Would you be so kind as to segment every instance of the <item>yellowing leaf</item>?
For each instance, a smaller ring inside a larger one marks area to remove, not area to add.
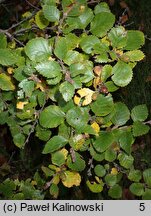
[[[80,103],[81,98],[76,95],[75,94],[73,101],[74,99],[74,103],[77,105],[81,104]]]
[[[94,91],[93,91],[88,88],[84,88],[79,90],[78,89],[77,94],[81,95],[80,96],[80,98],[86,97],[85,98],[82,103],[82,106],[85,106],[91,103],[92,101],[92,96],[94,93]],[[74,99],[78,102],[79,99],[78,98]]]
[[[96,77],[93,81],[93,85],[96,90],[97,88],[101,82],[101,81],[100,77]]]
[[[18,102],[16,106],[17,108],[18,109],[22,109],[20,110],[24,109],[24,105],[29,103],[27,102],[20,102],[22,101]]]
[[[57,185],[60,181],[60,178],[58,173],[57,175],[54,176],[52,180],[52,184],[53,183]]]
[[[93,122],[91,125],[91,126],[94,130],[96,133],[97,135],[99,133],[100,129],[99,124],[98,126],[97,122]]]
[[[94,68],[94,72],[97,76],[101,76],[100,75],[102,71],[102,68],[104,67],[100,66],[95,66]]]
[[[65,161],[67,159],[68,151],[64,148],[60,150],[61,154],[62,152],[65,158]]]
[[[31,183],[33,186],[37,185],[37,182],[33,180],[32,179]]]
[[[40,89],[43,93],[45,90],[44,85],[42,83],[38,82],[36,85],[36,89]]]
[[[64,186],[69,188],[75,186],[73,185],[78,186],[79,186],[81,182],[81,177],[79,173],[78,172],[66,171],[64,173],[65,177],[66,178],[62,179],[62,182]]]
[[[8,67],[7,70],[8,74],[13,74],[14,70],[12,67]]]
[[[117,167],[116,169],[115,167],[111,169],[111,174],[115,175],[119,174],[118,173]]]

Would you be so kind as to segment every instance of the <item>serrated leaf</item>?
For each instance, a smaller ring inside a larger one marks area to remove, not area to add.
[[[96,36],[92,35],[88,35],[83,37],[82,38],[80,42],[80,45],[83,51],[88,54],[92,53],[93,50],[95,45],[98,45],[99,47],[100,41]]]
[[[112,73],[113,74],[112,79],[114,83],[118,86],[122,87],[126,86],[131,82],[133,74],[132,72],[132,68],[127,64],[124,62],[120,61],[119,60],[113,68]]]
[[[14,143],[17,147],[22,148],[24,147],[25,140],[25,136],[22,134],[20,133],[13,136],[13,141]]]
[[[81,177],[79,173],[78,172],[70,171],[69,172],[68,170],[64,172],[64,176],[66,177],[62,180],[63,185],[66,187],[70,188],[74,186],[75,184],[75,186],[79,186],[81,182]]]
[[[4,33],[0,33],[0,49],[5,49],[7,46],[7,38],[5,34]]]
[[[34,90],[35,86],[35,82],[31,80],[25,79],[21,81],[18,86],[21,88],[22,88],[23,92],[25,92],[25,96],[27,97],[31,97],[32,94]]]
[[[103,177],[106,173],[106,171],[104,167],[105,166],[103,166],[99,164],[95,166],[94,170],[95,174],[99,177]]]
[[[127,32],[123,26],[116,26],[118,27],[113,27],[108,34],[108,37],[111,42],[111,44],[112,46],[120,49],[121,48],[125,47],[127,40]]]
[[[130,113],[129,110],[125,104],[121,102],[116,102],[118,103],[115,103],[114,107],[113,116],[111,120],[115,125],[119,125],[119,126],[123,125],[128,121],[130,117]]]
[[[94,9],[94,13],[97,14],[103,12],[110,12],[110,10],[109,6],[106,2],[102,2],[98,4],[97,4]]]
[[[105,160],[111,162],[115,161],[117,156],[117,153],[114,149],[110,148],[106,150],[105,153]]]
[[[128,154],[132,153],[131,152],[131,147],[135,140],[133,137],[132,133],[130,132],[132,131],[124,130],[122,131],[121,131],[119,139],[120,147]]]
[[[128,59],[128,61],[135,62],[135,61],[139,61],[143,60],[145,56],[143,52],[140,50],[131,50],[133,51],[126,52],[125,51],[124,56],[125,54]]]
[[[29,40],[29,41],[26,46],[25,48],[25,52],[28,57],[33,61],[40,62],[44,60],[48,60],[48,59],[50,56],[52,52],[52,50],[51,46],[48,45],[48,41],[45,39],[41,37],[37,38],[36,38]]]
[[[67,102],[72,99],[72,98],[74,94],[75,89],[73,85],[67,81],[64,82],[60,84],[62,85],[59,86],[59,90],[62,95],[64,100]]]
[[[59,107],[54,105],[51,105],[47,107],[41,112],[39,119],[40,124],[42,127],[49,128],[54,128],[61,124],[64,120],[65,115]]]
[[[18,62],[18,57],[16,56],[12,50],[6,49],[0,49],[0,64],[6,66],[12,65]]]
[[[143,32],[136,30],[128,30],[127,33],[127,42],[125,47],[124,48],[124,49],[128,50],[132,50],[139,49],[143,44],[144,46],[145,40]]]
[[[37,12],[35,16],[35,21],[37,26],[41,29],[43,29],[49,25],[49,21],[45,18],[42,10],[41,10]]]
[[[81,88],[83,89],[79,89],[76,93],[80,96],[80,100],[82,98],[84,98],[83,103],[82,101],[82,106],[85,106],[91,103],[92,101],[92,97],[94,93],[95,92],[88,88]],[[79,98],[74,98],[74,100],[77,99]],[[79,105],[80,103],[80,102],[79,100],[79,104],[76,105]]]
[[[134,158],[130,155],[128,155],[124,153],[120,153],[118,156],[118,158],[120,165],[127,169],[129,169],[132,165],[134,161]]]
[[[72,64],[76,63],[80,61],[83,62],[81,61],[85,60],[86,55],[85,57],[82,53],[77,52],[79,51],[72,50],[71,50],[67,51],[67,52],[64,59],[63,59],[66,64],[70,66]]]
[[[134,122],[132,128],[133,134],[135,137],[140,136],[141,136],[148,133],[150,129],[151,128],[147,125],[146,125],[139,121],[135,121],[137,122]]]
[[[135,123],[136,120],[137,121],[145,121],[147,119],[148,115],[148,110],[146,104],[143,104],[141,105],[136,106],[132,109],[131,113],[131,117]]]
[[[38,124],[36,128],[36,135],[35,133],[36,137],[37,137],[41,140],[45,141],[49,141],[47,140],[50,139],[51,133],[51,131],[43,128]]]
[[[115,16],[111,13],[105,12],[101,12],[97,14],[96,14],[94,18],[91,23],[91,27],[90,29],[91,33],[99,37],[101,37],[105,36],[108,31],[112,28],[115,21]]]
[[[117,176],[112,174],[107,174],[104,179],[105,179],[106,184],[111,187],[115,185],[117,182]]]
[[[51,153],[59,149],[60,149],[65,146],[68,142],[68,140],[63,137],[58,135],[59,136],[53,136],[46,144],[43,150],[43,154],[46,154]]]
[[[129,186],[131,187],[129,188],[132,193],[137,196],[142,196],[144,193],[144,185],[141,183],[133,183]]]
[[[90,190],[91,191],[94,193],[99,193],[103,191],[103,186],[104,186],[103,182],[99,184],[95,182],[94,183],[90,183],[89,179],[88,181],[87,179],[86,184]]]
[[[142,176],[142,172],[140,170],[136,170],[132,169],[132,171],[131,169],[128,175],[128,179],[131,181],[138,182],[141,180]]]
[[[96,139],[93,143],[94,148],[99,152],[103,152],[109,148],[112,144],[114,141],[114,137],[112,132],[101,131],[99,134],[99,137],[97,138]]]
[[[147,168],[149,169],[144,170],[143,175],[144,180],[147,185],[151,188],[151,168]]]
[[[57,198],[59,194],[59,189],[58,185],[57,185],[53,183],[52,183],[49,190],[50,194],[55,198]]]
[[[108,78],[111,76],[112,72],[112,66],[107,64],[107,65],[104,66],[101,73],[101,78],[102,82],[105,82],[107,79]]]
[[[59,64],[55,61],[44,61],[46,62],[42,62],[36,65],[36,67],[35,67],[39,74],[40,74],[47,78],[54,78],[58,77],[61,73],[61,68]]]
[[[44,5],[43,8],[43,12],[46,19],[51,22],[58,22],[60,17],[60,12],[57,8],[56,6],[46,5]]]
[[[112,112],[112,111],[114,107],[113,100],[111,95],[105,96],[100,94],[97,98],[95,102],[91,103],[91,109],[96,116],[105,116],[111,112]]]
[[[82,159],[80,154],[76,152],[75,153],[75,160],[73,163],[72,159],[72,156],[70,155],[68,156],[67,161],[67,165],[71,170],[76,171],[83,171],[85,169],[86,165],[84,160]]]
[[[96,151],[95,150],[92,146],[91,146],[89,150],[90,151],[90,155],[91,155],[93,159],[100,162],[104,160],[105,156],[105,154],[103,153],[99,153]]]
[[[10,76],[5,75],[7,74],[1,73],[0,76],[0,89],[1,89],[5,91],[10,91],[15,90],[15,87],[11,80]]]
[[[122,197],[122,190],[121,186],[120,186],[117,184],[115,185],[109,189],[108,194],[108,195],[114,199],[118,199]]]
[[[83,109],[78,107],[75,107],[71,109],[67,112],[66,117],[67,123],[73,127],[79,130],[79,131],[82,130],[83,130],[83,128],[87,123],[89,119],[89,116],[86,110],[87,109]]]
[[[151,200],[151,189],[145,188],[145,191],[142,197],[142,200]]]
[[[56,56],[60,59],[64,59],[68,50],[68,46],[66,38],[62,37],[59,37],[56,42],[54,52]]]

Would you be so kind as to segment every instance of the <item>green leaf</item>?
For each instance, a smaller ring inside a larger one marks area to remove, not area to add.
[[[92,10],[90,8],[86,8],[82,14],[78,17],[77,22],[78,26],[76,27],[80,29],[85,29],[87,26],[92,20],[94,16]]]
[[[128,30],[127,33],[127,42],[125,47],[124,48],[124,49],[129,50],[134,50],[139,49],[143,44],[144,46],[145,40],[145,38],[143,32],[136,30]]]
[[[90,183],[89,179],[88,181],[87,179],[86,184],[90,190],[91,191],[94,193],[99,193],[103,191],[103,188],[104,184],[102,183],[99,184],[95,182],[94,183]]]
[[[0,34],[0,49],[5,49],[7,46],[7,38],[5,34],[1,33]]]
[[[60,59],[64,59],[68,50],[68,43],[66,39],[67,38],[61,37],[59,37],[56,41],[54,52],[56,56]]]
[[[97,14],[103,12],[110,12],[110,10],[109,6],[106,2],[102,2],[98,4],[97,4],[94,9],[94,13]]]
[[[12,65],[18,62],[18,57],[16,56],[12,50],[6,49],[0,49],[0,64],[6,66]]]
[[[42,62],[36,65],[36,67],[35,67],[39,74],[40,74],[47,78],[54,78],[61,74],[61,68],[59,64],[55,61],[44,61],[46,62]]]
[[[114,199],[118,199],[122,197],[122,190],[121,186],[120,186],[117,184],[115,185],[109,189],[108,194],[108,195]]]
[[[151,168],[146,169],[143,173],[143,177],[146,184],[151,188]]]
[[[13,83],[12,82],[10,77],[3,73],[1,73],[0,76],[0,89],[4,90],[5,91],[15,90],[15,87]]]
[[[47,141],[49,138],[50,140],[51,132],[50,130],[47,130],[43,128],[38,124],[36,128],[36,134],[35,134],[40,140]]]
[[[101,37],[105,36],[108,31],[112,28],[115,21],[115,16],[111,13],[105,12],[101,12],[97,14],[96,14],[94,18],[91,23],[91,27],[90,29],[91,33],[99,37]]]
[[[102,82],[104,82],[105,83],[108,77],[109,78],[111,76],[112,70],[112,66],[107,64],[103,67],[101,74],[101,78]]]
[[[120,49],[121,48],[125,47],[127,40],[127,33],[124,27],[123,26],[120,26],[112,28],[110,32],[108,33],[108,37],[111,42],[111,44],[112,46]]]
[[[37,12],[35,16],[35,22],[37,26],[41,29],[43,29],[45,28],[49,25],[49,21],[45,18],[42,10],[41,10]]]
[[[96,116],[105,116],[110,113],[111,113],[114,107],[113,100],[112,96],[110,94],[106,96],[105,96],[101,94],[97,97],[97,98],[95,102],[91,103],[90,108],[91,106],[91,109]]]
[[[115,161],[117,156],[117,153],[114,149],[110,148],[112,149],[107,149],[105,152],[105,160],[111,162]]]
[[[134,159],[131,155],[128,155],[124,153],[120,153],[118,156],[118,158],[120,165],[127,169],[128,169],[133,165]]]
[[[47,107],[41,112],[39,120],[41,126],[47,128],[54,128],[61,124],[62,123],[63,123],[65,115],[59,107],[54,105],[51,105]]]
[[[148,115],[148,110],[146,104],[143,104],[141,105],[136,106],[132,109],[131,113],[131,117],[135,123],[136,120],[137,121],[145,121],[147,119]]]
[[[103,152],[109,148],[112,144],[114,141],[114,137],[112,132],[101,131],[99,134],[99,137],[97,138],[96,139],[93,143],[94,148],[99,152]]]
[[[132,171],[131,169],[128,175],[128,179],[131,181],[138,182],[141,180],[142,176],[142,174],[140,170],[136,170],[132,169]]]
[[[92,53],[93,50],[95,45],[98,45],[99,47],[100,41],[96,36],[91,35],[87,35],[87,36],[82,37],[80,44],[81,47],[84,52],[88,54]]]
[[[81,53],[80,53],[77,51],[69,50],[66,54],[65,58],[63,59],[66,64],[70,66],[71,64],[76,63],[80,61],[81,62],[85,60],[86,60],[87,57]]]
[[[145,188],[145,191],[142,197],[142,200],[151,200],[151,189]]]
[[[3,183],[0,184],[0,190],[1,192],[5,197],[10,199],[11,195],[12,196],[14,192],[15,189],[16,191],[16,186],[13,180],[11,180],[7,178],[4,182],[3,180]]]
[[[46,5],[44,5],[43,8],[43,12],[46,19],[51,22],[58,22],[60,17],[60,12],[57,8],[56,6]]]
[[[103,166],[99,164],[95,166],[94,170],[95,174],[99,177],[103,177],[106,173],[106,171],[104,167],[105,166]]]
[[[89,115],[87,111],[88,110],[83,108],[77,107],[75,107],[71,109],[67,112],[66,117],[67,123],[73,127],[79,130],[80,132],[83,128],[87,123],[89,119]]]
[[[105,179],[106,184],[111,187],[115,185],[117,182],[117,176],[113,174],[107,174],[104,179]]]
[[[131,152],[131,147],[135,140],[133,137],[132,132],[128,130],[125,130],[121,131],[119,139],[120,147],[128,154],[132,153]]]
[[[141,136],[148,133],[150,129],[151,128],[147,125],[146,125],[139,121],[135,121],[137,122],[134,122],[132,128],[133,134],[135,137],[140,136]]]
[[[13,141],[16,146],[20,148],[23,148],[25,143],[25,136],[22,134],[20,133],[13,136]]]
[[[34,90],[35,86],[35,82],[27,79],[25,79],[21,81],[18,86],[23,89],[24,93],[25,91],[25,96],[27,97],[31,97],[32,94]]]
[[[48,41],[45,39],[41,37],[37,38],[36,38],[29,40],[29,41],[26,46],[25,48],[25,52],[28,57],[33,61],[40,62],[45,60],[49,60],[48,59],[50,56],[52,52],[52,49],[50,45],[49,47]]]
[[[85,169],[86,165],[84,160],[82,159],[80,154],[76,152],[75,153],[74,157],[75,161],[73,163],[73,159],[71,155],[68,156],[67,161],[67,165],[71,170],[78,171],[83,171]]]
[[[42,153],[45,154],[51,153],[62,148],[63,147],[68,143],[68,140],[63,137],[58,135],[59,136],[55,136],[50,139],[46,144],[44,148]]]
[[[64,100],[67,102],[72,99],[72,98],[74,94],[74,92],[75,90],[73,85],[67,81],[64,82],[60,84],[62,85],[59,86],[59,90],[62,95]]]
[[[122,87],[126,86],[131,82],[133,74],[132,71],[132,69],[127,63],[120,61],[119,60],[113,68],[112,73],[113,74],[112,79],[114,83],[118,86]]]
[[[120,102],[116,102],[118,103],[115,103],[114,108],[113,114],[114,112],[114,114],[111,120],[115,125],[119,125],[119,126],[123,125],[128,121],[130,117],[130,113],[127,107],[124,103]]]
[[[55,198],[57,198],[59,194],[59,189],[58,185],[57,185],[53,183],[52,183],[49,190],[50,194]]]
[[[51,154],[52,158],[51,156],[52,162],[53,164],[59,166],[63,166],[61,165],[65,164],[66,158],[63,152],[61,151],[57,151]]]
[[[143,60],[145,56],[143,52],[139,50],[131,50],[133,51],[126,52],[123,54],[127,56],[125,57],[128,57],[128,61],[135,62],[135,61],[139,61]]]
[[[96,152],[94,148],[91,146],[89,150],[90,151],[90,155],[91,155],[93,159],[100,162],[104,160],[105,156],[105,154],[104,153],[100,153]]]
[[[105,84],[106,88],[107,86],[108,92],[113,92],[118,90],[120,88],[116,86],[113,82],[114,81],[107,81]]]
[[[144,193],[144,185],[141,183],[133,183],[129,186],[131,187],[129,188],[132,193],[137,196],[142,196]]]

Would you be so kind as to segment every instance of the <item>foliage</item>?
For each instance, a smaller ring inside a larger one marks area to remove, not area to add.
[[[132,146],[137,136],[145,135],[149,130],[148,122],[144,122],[148,117],[148,111],[145,104],[138,105],[130,111],[124,103],[114,100],[114,92],[121,87],[125,87],[131,82],[135,65],[145,57],[140,49],[144,43],[144,36],[142,32],[133,30],[126,30],[122,25],[115,25],[115,17],[111,12],[107,4],[103,2],[92,7],[85,1],[50,1],[42,0],[40,9],[30,20],[18,27],[27,29],[27,33],[17,38],[26,44],[22,48],[16,43],[14,47],[7,43],[5,35],[1,33],[0,38],[4,43],[0,47],[0,87],[1,91],[0,106],[0,125],[8,124],[14,143],[20,150],[26,147],[32,133],[42,141],[43,149],[41,153],[51,158],[51,163],[41,167],[45,177],[44,183],[39,186],[49,190],[50,195],[56,199],[59,195],[60,185],[69,188],[80,185],[83,179],[89,190],[95,193],[102,193],[108,190],[108,196],[114,199],[122,199],[122,180],[126,175],[128,180],[131,181],[130,190],[134,195],[147,199],[151,198],[151,169],[143,170],[143,177],[140,170],[135,170],[135,159],[133,155]],[[3,197],[10,199],[44,199],[40,189],[36,189],[31,180],[22,181],[6,179],[0,186]],[[32,34],[32,26],[33,22],[38,31]]]

